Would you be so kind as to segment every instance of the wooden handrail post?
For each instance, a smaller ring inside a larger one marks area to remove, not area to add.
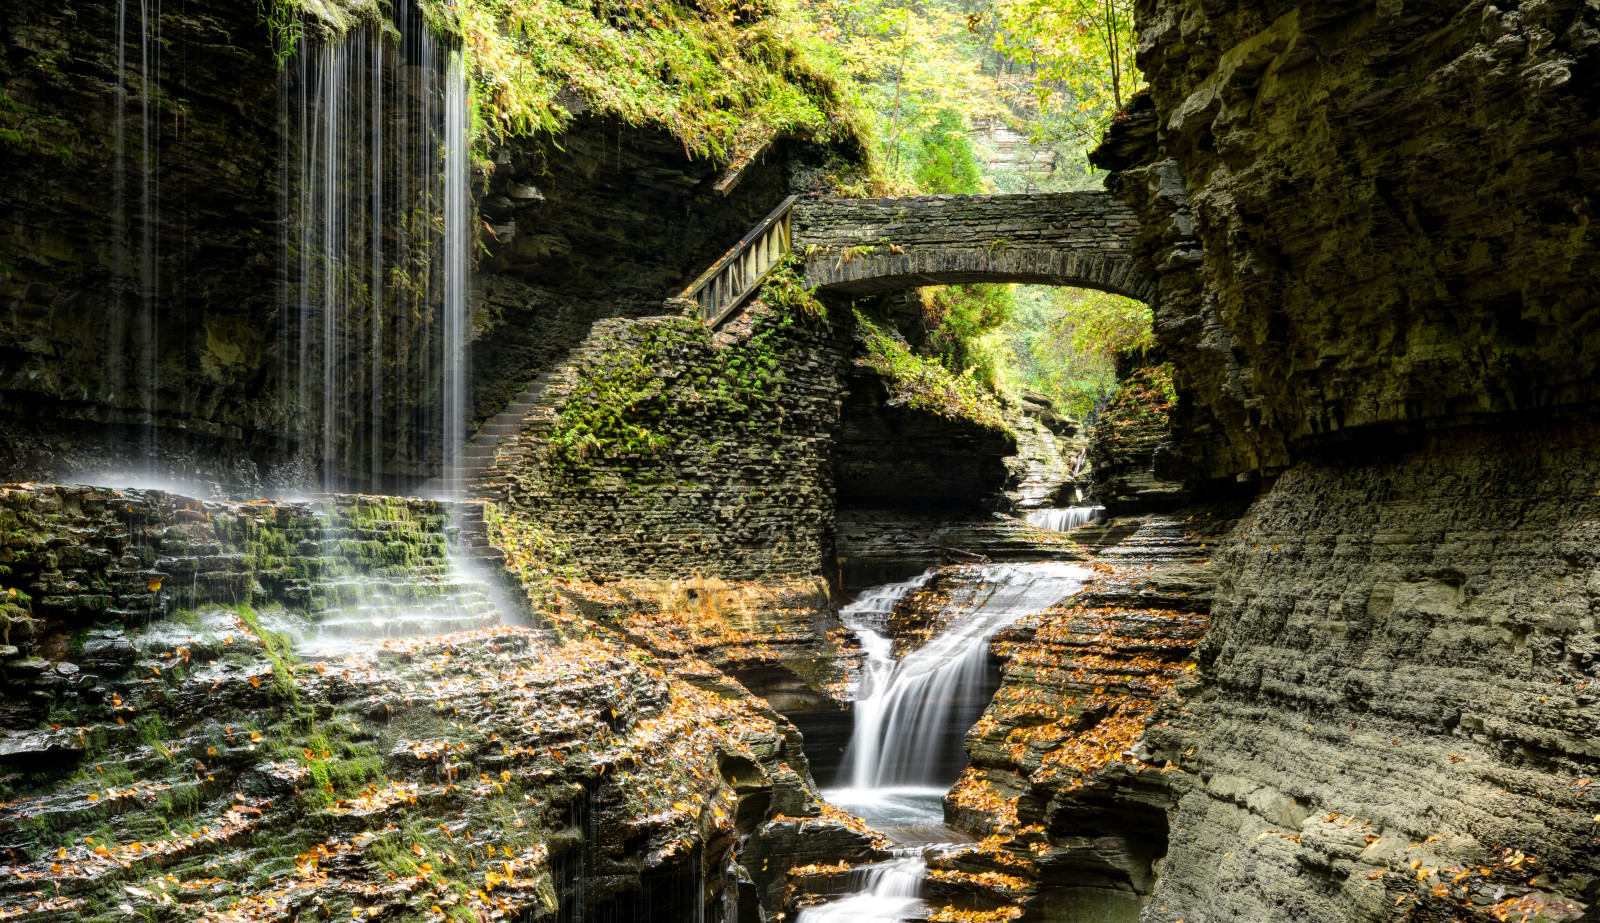
[[[673,310],[686,310],[693,304],[701,320],[714,328],[734,313],[755,291],[771,271],[790,251],[792,243],[790,216],[798,195],[791,195],[782,202],[735,245],[684,291],[666,301],[666,306]]]

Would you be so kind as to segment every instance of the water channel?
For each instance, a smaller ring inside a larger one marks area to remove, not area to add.
[[[893,859],[853,870],[845,897],[801,911],[799,923],[898,921],[918,918],[922,912],[927,853],[955,848],[972,838],[945,825],[942,798],[964,769],[963,736],[981,715],[997,684],[987,643],[998,631],[1022,618],[1040,613],[1080,590],[1091,572],[1079,565],[1050,562],[980,566],[950,589],[955,616],[943,631],[897,660],[887,624],[897,602],[930,582],[933,570],[910,580],[869,589],[840,611],[842,620],[857,636],[868,658],[855,696],[855,724],[841,773],[841,786],[824,790],[826,799],[861,816],[893,842]]]

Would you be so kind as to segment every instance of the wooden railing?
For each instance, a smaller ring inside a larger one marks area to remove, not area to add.
[[[768,274],[793,248],[789,213],[799,196],[789,196],[709,269],[679,295],[668,300],[668,305],[686,310],[693,309],[696,315],[709,326],[716,327],[735,312],[755,291]]]

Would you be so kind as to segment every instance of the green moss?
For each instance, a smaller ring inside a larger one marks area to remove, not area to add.
[[[249,604],[239,604],[232,609],[249,628],[264,644],[263,650],[272,664],[272,681],[277,692],[297,711],[299,706],[297,693],[294,686],[293,669],[298,660],[294,652],[292,639],[283,633],[270,631],[262,627],[259,617]]]
[[[497,138],[559,133],[572,121],[574,105],[557,101],[566,91],[578,94],[592,110],[633,124],[657,126],[676,136],[691,155],[727,160],[752,155],[779,134],[802,135],[836,145],[853,159],[866,158],[865,123],[855,103],[850,81],[841,73],[801,11],[784,3],[762,8],[739,0],[590,3],[586,0],[432,0],[421,5],[425,23],[443,42],[463,48],[464,64],[472,81],[472,131],[480,151]],[[379,5],[351,0],[320,4],[302,0],[257,0],[258,13],[280,65],[300,49],[310,35],[332,36],[372,23],[396,38]]]
[[[909,407],[926,411],[954,420],[966,420],[1000,432],[1011,432],[997,399],[971,376],[955,376],[938,360],[915,355],[904,342],[885,332],[865,316],[856,312],[857,337],[865,355],[858,362],[882,375],[890,391],[892,399]]]
[[[828,318],[820,303],[801,284],[790,266],[775,272],[762,291],[762,303],[773,310],[756,313],[750,336],[726,348],[714,348],[710,331],[699,321],[685,318],[621,331],[583,372],[572,393],[563,404],[546,449],[549,469],[565,476],[584,477],[589,461],[603,458],[638,487],[658,484],[655,471],[625,462],[632,457],[643,461],[686,439],[704,440],[701,417],[749,432],[758,431],[768,419],[780,416],[787,378],[783,365],[796,327],[825,327]],[[678,377],[683,369],[694,369],[693,378]]]

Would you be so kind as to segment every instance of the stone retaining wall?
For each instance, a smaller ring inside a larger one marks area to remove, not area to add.
[[[831,571],[834,498],[832,457],[848,343],[835,328],[817,320],[788,318],[778,310],[759,305],[715,337],[697,320],[673,317],[603,322],[550,383],[518,436],[505,439],[480,491],[545,528],[597,579],[628,577],[680,578],[692,573],[737,580],[820,575]],[[571,426],[598,403],[613,402],[614,430],[574,449]],[[632,432],[634,443],[616,434]]]

